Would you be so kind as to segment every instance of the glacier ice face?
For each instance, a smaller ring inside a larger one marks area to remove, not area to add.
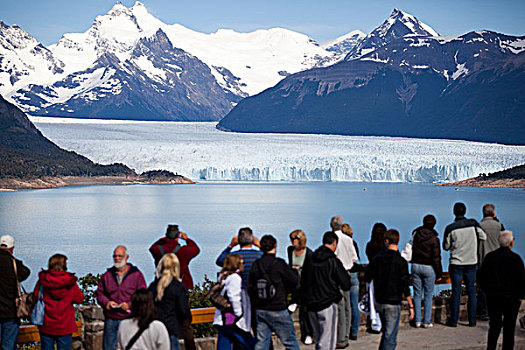
[[[140,172],[157,169],[165,169],[182,174],[198,181],[206,180],[217,181],[331,181],[440,182],[457,181],[501,170],[525,163],[525,146],[517,146],[450,140],[412,139],[407,138],[285,134],[247,134],[223,132],[215,129],[215,123],[177,122],[149,122],[65,119],[30,117],[44,135],[65,149],[76,151],[96,162],[105,163],[121,162]]]

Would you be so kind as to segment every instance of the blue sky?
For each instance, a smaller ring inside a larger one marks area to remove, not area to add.
[[[154,16],[169,24],[178,23],[197,31],[209,33],[221,28],[228,28],[243,32],[264,28],[281,27],[297,31],[306,34],[320,42],[335,38],[348,32],[357,29],[367,33],[382,23],[396,7],[415,16],[443,35],[458,35],[474,30],[486,29],[513,35],[525,36],[525,0],[440,0],[400,0],[396,1],[370,0],[361,1],[347,0],[200,0],[187,1],[173,0],[144,0],[142,1]],[[94,18],[98,15],[104,14],[114,5],[115,1],[103,0],[0,0],[0,19],[9,25],[17,24],[47,46],[58,41],[63,33],[72,32],[83,32],[89,28]],[[128,7],[134,4],[135,0],[121,0]]]

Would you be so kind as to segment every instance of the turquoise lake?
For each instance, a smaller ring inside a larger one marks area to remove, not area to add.
[[[0,192],[0,233],[13,235],[16,240],[15,253],[32,271],[30,278],[24,285],[28,288],[33,288],[38,271],[47,265],[48,257],[58,252],[68,255],[68,269],[82,276],[89,272],[101,273],[112,264],[111,252],[118,243],[128,246],[131,261],[142,270],[148,282],[153,278],[153,260],[147,250],[153,242],[164,235],[167,224],[176,224],[201,247],[201,253],[189,264],[196,283],[202,281],[205,274],[214,279],[219,270],[214,261],[240,227],[250,226],[258,237],[271,232],[278,240],[278,256],[285,258],[286,248],[289,244],[288,233],[300,227],[307,233],[309,247],[314,249],[320,245],[322,234],[329,229],[330,216],[337,214],[353,227],[361,254],[362,262],[366,262],[364,247],[369,239],[372,226],[375,222],[383,222],[390,228],[397,228],[402,235],[400,246],[404,246],[414,228],[420,225],[423,216],[431,212],[438,220],[436,227],[442,240],[444,227],[453,220],[452,209],[454,202],[461,201],[467,205],[467,216],[481,220],[481,207],[486,203],[494,203],[499,218],[506,228],[514,231],[516,242],[514,250],[524,257],[525,253],[525,191],[516,189],[493,189],[440,187],[429,184],[316,182],[302,183],[264,183],[238,182],[212,183],[205,182],[192,185],[161,185],[93,186],[10,192]],[[448,271],[448,252],[443,252],[444,269]]]

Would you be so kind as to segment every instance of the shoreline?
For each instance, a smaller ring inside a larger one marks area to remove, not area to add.
[[[45,177],[34,179],[29,179],[7,178],[0,179],[0,191],[14,191],[21,190],[44,189],[49,189],[73,186],[88,186],[111,185],[138,185],[161,184],[194,184],[195,182],[181,175],[175,175],[174,177],[166,178],[148,179],[147,177],[135,176],[74,176],[52,177]]]
[[[516,188],[525,190],[525,179],[489,179],[481,178],[477,177],[456,182],[452,183],[444,183],[436,185],[438,186],[466,187],[494,188]]]
[[[6,178],[0,179],[0,192],[8,192],[22,190],[47,189],[75,186],[92,186],[115,185],[159,185],[182,184],[194,184],[197,183],[181,175],[175,175],[174,177],[166,178],[165,177],[150,179],[140,176],[78,176],[46,177],[31,179]],[[491,188],[516,188],[525,190],[525,179],[494,179],[472,178],[456,182],[435,184],[436,186],[453,187],[468,187]]]

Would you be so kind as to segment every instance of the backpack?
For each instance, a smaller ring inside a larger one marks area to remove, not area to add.
[[[257,297],[260,301],[270,301],[275,297],[276,293],[276,289],[268,274],[262,266],[258,260],[256,263],[258,267],[262,274],[256,281],[256,285]],[[276,261],[275,259],[270,266],[270,272],[272,267]]]

